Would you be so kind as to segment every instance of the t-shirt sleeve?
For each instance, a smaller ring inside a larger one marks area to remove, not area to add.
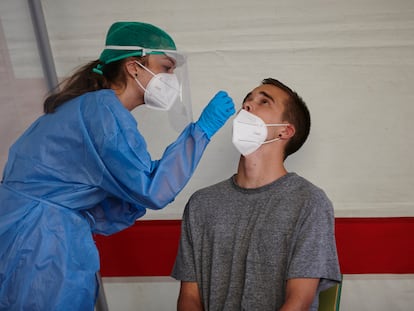
[[[330,201],[322,191],[318,191],[308,200],[305,212],[297,224],[295,242],[291,251],[291,256],[288,269],[287,279],[296,278],[320,278],[321,280],[318,291],[321,291],[330,287],[341,281],[341,277],[337,254],[334,229],[334,215],[332,205]]]
[[[196,277],[195,262],[193,244],[191,234],[189,216],[189,204],[188,202],[185,208],[182,220],[181,230],[181,234],[178,251],[175,263],[172,272],[171,276],[176,279],[182,281],[197,282]]]

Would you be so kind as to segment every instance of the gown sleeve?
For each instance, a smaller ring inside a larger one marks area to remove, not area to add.
[[[137,130],[126,135],[122,133],[107,141],[102,151],[102,159],[108,172],[103,181],[102,187],[112,190],[114,195],[136,204],[152,209],[161,209],[171,202],[187,183],[195,170],[207,145],[208,140],[203,132],[194,124],[190,124],[172,144],[168,146],[159,160],[151,160],[144,140]]]
[[[138,130],[136,121],[127,110],[111,105],[94,112],[94,117],[92,122],[87,122],[86,127],[88,134],[97,153],[98,160],[101,164],[102,176],[99,187],[107,191],[113,198],[87,210],[94,220],[94,231],[110,232],[131,225],[134,220],[144,215],[146,209],[161,209],[174,200],[177,195],[185,186],[194,172],[209,141],[202,129],[197,124],[192,123],[187,126],[175,141],[168,146],[159,160],[152,160],[147,148],[145,140]],[[107,224],[114,228],[106,228]]]
[[[92,232],[97,234],[106,235],[110,235],[127,228],[134,224],[136,220],[144,215],[146,211],[143,207],[129,203],[121,199],[113,197],[109,197],[104,200],[92,208],[81,212],[89,222]]]

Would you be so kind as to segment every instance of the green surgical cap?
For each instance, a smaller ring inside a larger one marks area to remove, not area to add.
[[[106,46],[109,47],[104,49],[99,58],[102,63],[106,64],[133,56],[142,56],[143,51],[139,49],[127,49],[129,47],[139,47],[150,50],[176,50],[175,44],[172,38],[163,30],[153,25],[139,22],[115,22],[109,29],[106,38]],[[110,49],[115,46],[126,47],[125,49]]]

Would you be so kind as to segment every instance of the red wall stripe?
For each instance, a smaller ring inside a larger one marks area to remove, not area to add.
[[[341,270],[343,274],[386,273],[414,273],[414,217],[404,217],[400,218],[336,218],[336,239]],[[169,276],[173,265],[178,245],[181,220],[148,220],[146,221],[137,221],[135,225],[123,231],[108,237],[96,235],[95,240],[101,256],[101,275],[106,277],[115,276]]]
[[[338,253],[341,269],[344,274],[385,273],[414,273],[414,218],[338,218],[336,221],[336,237]]]

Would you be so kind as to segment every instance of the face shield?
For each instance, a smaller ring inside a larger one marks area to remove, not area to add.
[[[167,112],[168,118],[168,122],[172,129],[180,133],[189,123],[193,121],[192,108],[189,80],[186,57],[185,55],[174,50],[153,50],[143,49],[143,55],[158,54],[163,54],[171,58],[175,61],[176,68],[174,69],[174,73],[178,80],[178,97]]]
[[[173,70],[178,80],[178,96],[167,112],[168,123],[171,129],[177,132],[181,132],[189,123],[193,121],[191,96],[190,91],[189,81],[186,57],[185,55],[174,50],[158,49],[149,49],[137,46],[126,46],[108,45],[104,48],[107,50],[115,50],[130,51],[130,56],[136,56],[138,51],[140,52],[141,56],[158,54],[165,55],[171,58],[175,61],[176,68]],[[145,120],[152,119],[156,120],[158,117],[151,117],[154,113],[153,111],[149,111],[151,109],[145,109],[149,112],[145,112]],[[164,122],[164,120],[157,120],[156,123]],[[160,118],[160,113],[155,114]],[[125,55],[122,56],[124,59]]]
[[[131,112],[138,123],[139,131],[145,138],[147,145],[147,149],[153,158],[161,158],[165,150],[165,146],[170,144],[177,139],[177,133],[179,133],[193,120],[192,113],[192,109],[186,60],[185,56],[174,51],[163,51],[145,50],[144,55],[160,53],[164,54],[176,60],[176,67],[174,72],[179,82],[179,86],[178,91],[179,95],[174,103],[168,111],[161,111],[148,108],[145,104],[139,106]]]

